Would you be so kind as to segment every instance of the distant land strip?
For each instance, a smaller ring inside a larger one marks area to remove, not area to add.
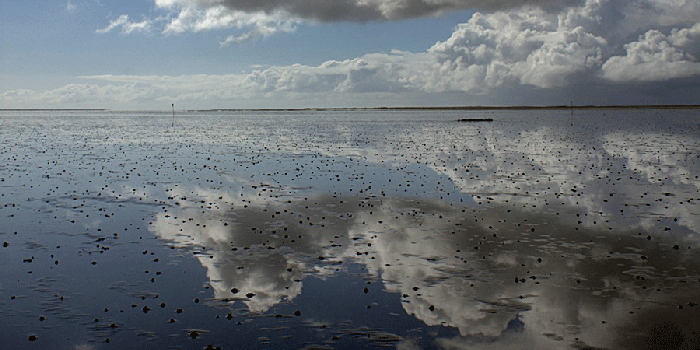
[[[75,108],[8,108],[0,108],[0,111],[107,111],[107,109],[101,109],[93,108],[95,109]]]
[[[249,109],[214,109],[192,110],[198,112],[235,111],[332,111],[393,110],[444,110],[467,111],[502,110],[567,110],[574,109],[578,110],[595,109],[700,109],[700,105],[572,105],[556,105],[554,106],[467,106],[419,107],[358,107],[336,108],[271,108]]]

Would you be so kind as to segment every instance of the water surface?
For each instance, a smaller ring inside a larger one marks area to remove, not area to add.
[[[700,230],[700,121],[697,110],[614,110],[570,111],[386,111],[189,112],[177,114],[147,112],[4,111],[0,113],[0,321],[3,326],[0,348],[54,349],[239,348],[348,349],[384,347],[406,349],[619,349],[693,348],[700,344],[700,260],[698,238]],[[458,123],[457,118],[494,118],[491,123]]]

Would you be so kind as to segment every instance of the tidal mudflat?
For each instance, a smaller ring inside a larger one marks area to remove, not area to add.
[[[686,349],[700,347],[700,178],[700,118],[698,110],[612,110],[570,111],[365,111],[247,111],[170,113],[89,111],[0,111],[0,345],[1,349],[251,349],[255,348],[346,349],[383,347],[403,349]],[[459,123],[462,118],[491,118],[489,123]]]

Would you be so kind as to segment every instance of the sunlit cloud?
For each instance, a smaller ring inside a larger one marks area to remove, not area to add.
[[[289,33],[295,32],[298,25],[304,22],[291,17],[286,13],[279,11],[273,13],[233,11],[223,6],[201,9],[194,6],[180,8],[178,13],[173,15],[162,30],[164,34],[177,34],[187,32],[196,32],[218,30],[233,29],[242,33],[230,35],[224,40],[220,42],[220,46],[224,47],[234,43],[238,43],[258,37],[265,37],[282,32]]]
[[[615,81],[662,81],[682,77],[688,77],[700,74],[700,63],[696,57],[689,53],[693,46],[697,47],[700,37],[700,22],[691,28],[675,29],[668,35],[656,30],[649,30],[636,41],[625,44],[626,55],[611,57],[602,67],[603,76],[607,79]]]

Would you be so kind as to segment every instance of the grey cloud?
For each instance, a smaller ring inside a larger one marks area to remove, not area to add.
[[[336,1],[318,0],[269,0],[265,1],[253,0],[221,0],[217,1],[205,0],[161,0],[155,2],[164,6],[171,6],[175,4],[182,6],[195,6],[210,7],[223,5],[230,9],[238,11],[251,12],[263,11],[267,13],[272,13],[278,11],[285,11],[298,18],[323,21],[356,21],[393,20],[422,17],[458,10],[470,10],[474,9],[487,11],[506,10],[530,5],[553,11],[562,9],[566,7],[583,4],[584,0],[538,0],[516,1],[505,0],[491,1],[465,0],[340,0]]]

